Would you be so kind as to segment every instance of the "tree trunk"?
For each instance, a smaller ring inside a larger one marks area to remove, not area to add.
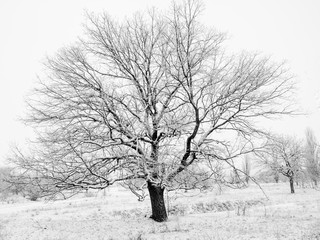
[[[151,203],[152,210],[152,214],[150,218],[158,222],[162,222],[167,220],[167,214],[165,206],[164,195],[164,188],[161,188],[163,187],[153,185],[152,183],[148,181],[148,187]]]
[[[294,184],[293,177],[290,177],[289,179],[290,185],[291,193],[295,193],[294,186]]]
[[[278,172],[274,172],[274,179],[277,184],[279,181],[279,173]]]

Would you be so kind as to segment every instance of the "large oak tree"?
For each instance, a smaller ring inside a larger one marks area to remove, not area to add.
[[[100,15],[88,14],[84,37],[72,46],[64,48],[46,62],[46,77],[41,78],[40,85],[34,91],[29,101],[30,114],[26,121],[35,125],[39,134],[35,148],[29,156],[18,151],[13,159],[23,172],[19,179],[34,181],[41,179],[38,183],[45,189],[55,192],[76,189],[103,189],[116,182],[140,179],[146,182],[151,201],[153,220],[164,221],[167,217],[163,195],[164,189],[169,186],[179,173],[185,170],[192,164],[203,164],[203,162],[224,161],[229,164],[234,157],[253,151],[256,147],[251,139],[262,131],[256,128],[253,121],[259,118],[288,113],[287,106],[283,104],[291,89],[291,80],[282,64],[277,64],[257,54],[242,53],[237,55],[227,55],[223,46],[225,35],[201,24],[199,18],[203,6],[196,1],[189,0],[181,4],[174,4],[169,12],[162,14],[153,9],[145,14],[137,14],[125,21],[118,22],[105,13]]]

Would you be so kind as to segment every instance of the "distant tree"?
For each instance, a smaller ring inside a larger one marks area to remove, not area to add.
[[[18,195],[19,194],[26,198],[32,200],[30,201],[35,201],[39,198],[46,195],[50,195],[48,191],[44,193],[43,189],[47,184],[45,183],[43,178],[34,176],[33,174],[15,173],[11,170],[9,174],[5,177],[4,181],[6,182],[9,191],[14,193]]]
[[[258,182],[270,183],[272,182],[279,183],[280,179],[281,181],[281,176],[284,178],[283,176],[279,174],[279,172],[272,169],[268,166],[267,168],[265,165],[256,173],[255,178]],[[286,179],[287,178],[283,179],[286,180]]]
[[[279,172],[273,169],[272,170],[272,175],[274,179],[275,182],[278,183],[279,183],[280,175],[279,177]]]
[[[320,179],[320,158],[319,145],[313,132],[311,129],[307,129],[305,134],[306,134],[305,158],[306,162],[306,171],[309,177],[317,187],[318,184],[318,180]]]
[[[230,184],[238,186],[241,186],[239,185],[243,183],[242,179],[241,181],[240,173],[241,175],[241,170],[235,167],[234,166],[230,172]]]
[[[10,167],[1,167],[0,170],[0,199],[5,200],[11,195],[13,194],[17,195],[22,193],[24,189],[24,186],[15,183],[17,183],[15,180],[13,185],[12,182],[10,180],[12,176],[11,174],[12,170]]]
[[[291,137],[277,136],[272,136],[269,141],[265,150],[266,151],[259,155],[262,156],[263,163],[269,167],[273,172],[277,172],[288,178],[290,186],[291,193],[295,193],[294,186],[294,182],[298,175],[302,171],[303,155],[303,149],[300,142]]]
[[[278,165],[278,162],[276,158],[272,159],[273,163],[269,162],[267,168],[265,162],[263,162],[257,178],[262,181],[265,182],[272,182],[279,183],[280,179],[281,181],[281,176],[277,168],[271,167]]]
[[[250,159],[248,155],[245,155],[244,160],[242,166],[242,171],[245,176],[244,175],[245,181],[248,185],[250,179],[251,167],[251,163]]]
[[[10,174],[10,168],[6,167],[0,167],[0,193],[6,191],[9,187],[10,186],[5,180]]]
[[[187,171],[191,165],[203,165],[212,161],[223,161],[229,164],[231,159],[256,150],[252,140],[263,132],[252,123],[256,118],[290,113],[285,102],[292,89],[292,81],[283,65],[274,63],[255,54],[243,53],[236,56],[228,56],[222,46],[226,35],[201,25],[198,18],[203,8],[198,1],[189,0],[180,5],[174,3],[170,12],[162,15],[153,10],[146,15],[137,14],[131,19],[119,23],[106,14],[98,16],[89,14],[85,37],[73,46],[65,48],[46,61],[47,76],[42,79],[29,100],[30,114],[26,122],[35,125],[39,134],[38,140],[30,154],[18,152],[11,158],[18,168],[24,170],[20,177],[20,181],[33,181],[35,176],[42,178],[45,184],[43,190],[51,193],[79,189],[103,189],[117,182],[128,182],[134,179],[141,179],[146,182],[151,202],[152,218],[157,221],[165,221],[167,216],[163,194],[166,187],[170,187],[182,172]]]

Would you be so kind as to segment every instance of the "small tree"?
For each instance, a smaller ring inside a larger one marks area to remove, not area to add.
[[[175,179],[192,165],[204,165],[208,162],[223,161],[231,164],[230,160],[243,154],[254,151],[256,147],[252,140],[263,132],[253,124],[253,119],[275,115],[291,113],[283,102],[291,91],[292,83],[282,64],[276,64],[255,54],[243,53],[236,56],[228,56],[222,46],[226,35],[202,25],[198,20],[203,7],[197,1],[189,0],[180,5],[174,3],[170,12],[163,15],[151,10],[147,15],[137,14],[132,19],[119,23],[106,14],[98,16],[89,15],[84,37],[72,47],[67,47],[46,62],[47,76],[42,79],[29,100],[30,114],[26,121],[36,126],[39,133],[38,141],[30,155],[17,153],[12,159],[17,167],[25,170],[20,178],[26,181],[33,180],[29,176],[39,176],[48,183],[45,190],[55,192],[78,189],[103,189],[115,183],[136,179],[143,179],[146,183],[151,201],[152,213],[151,217],[157,221],[165,221],[167,217],[163,195],[164,189],[172,184]]]
[[[312,130],[307,128],[306,133],[306,143],[305,150],[306,170],[307,174],[314,184],[316,186],[318,185],[318,181],[320,177],[320,157],[319,146]]]
[[[9,187],[11,186],[4,180],[9,176],[10,170],[10,168],[4,167],[0,167],[0,201],[5,201],[12,191]]]
[[[5,167],[0,167],[0,192],[1,192],[8,188],[9,186],[9,185],[5,180],[9,175],[11,170],[9,169],[11,168]]]
[[[35,201],[39,198],[43,196],[48,195],[49,191],[43,191],[43,187],[44,188],[46,184],[44,182],[43,178],[40,178],[29,175],[13,173],[13,171],[11,171],[6,178],[5,181],[8,184],[10,191],[15,193],[16,194],[20,194],[24,197],[31,200],[31,201]]]
[[[294,186],[294,181],[297,177],[298,173],[302,171],[303,154],[303,150],[301,146],[301,143],[294,139],[289,137],[279,136],[272,136],[265,150],[267,150],[261,154],[264,164],[268,166],[272,171],[277,172],[281,174],[289,179],[291,193],[295,193]]]
[[[247,185],[250,179],[251,167],[251,163],[250,159],[248,155],[245,155],[244,160],[242,166],[242,171],[245,176],[244,175],[245,179],[245,183],[246,181]]]

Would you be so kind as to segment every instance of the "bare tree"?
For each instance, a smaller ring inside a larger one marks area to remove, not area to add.
[[[316,186],[317,186],[319,178],[320,178],[320,165],[319,146],[312,130],[307,128],[306,133],[306,141],[305,152],[306,166],[306,170],[308,175],[315,185]]]
[[[9,186],[9,185],[5,180],[10,174],[10,168],[6,167],[0,167],[0,194],[8,190]]]
[[[268,143],[266,148],[266,152],[261,154],[264,164],[268,166],[273,172],[277,172],[281,174],[289,179],[291,193],[295,193],[294,186],[294,181],[302,170],[303,154],[303,150],[301,146],[301,143],[293,138],[289,137],[279,136],[272,136],[269,143]]]
[[[248,185],[248,183],[250,179],[251,167],[251,163],[250,159],[248,155],[245,155],[244,161],[242,165],[242,172],[244,173],[245,177],[245,181]]]
[[[136,179],[142,179],[146,181],[151,201],[153,219],[157,221],[165,221],[167,217],[163,195],[164,189],[172,184],[174,179],[191,165],[201,165],[211,161],[223,161],[230,165],[232,159],[256,149],[252,139],[262,133],[252,122],[256,118],[291,113],[287,108],[286,99],[292,88],[291,78],[282,64],[277,64],[256,54],[244,53],[228,57],[222,46],[226,35],[203,26],[198,20],[203,7],[196,1],[189,0],[180,5],[174,3],[170,12],[163,15],[153,10],[146,14],[136,14],[133,18],[121,23],[114,20],[107,14],[97,16],[89,14],[84,37],[72,47],[65,48],[46,61],[47,76],[42,79],[28,102],[30,109],[30,116],[25,120],[36,126],[39,135],[36,147],[30,155],[17,153],[12,159],[24,172],[22,176],[36,175],[53,184],[47,186],[48,192],[86,188],[103,189],[114,183]]]

